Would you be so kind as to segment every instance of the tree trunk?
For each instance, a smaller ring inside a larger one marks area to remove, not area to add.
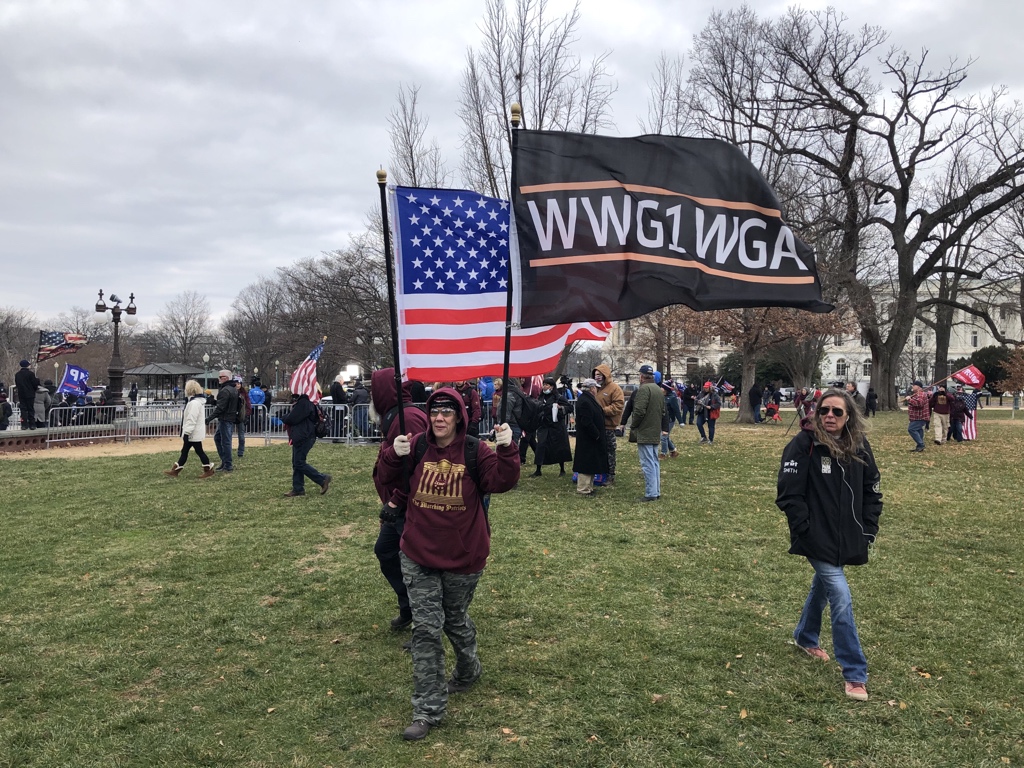
[[[745,344],[742,350],[742,363],[741,367],[742,377],[738,394],[739,405],[735,419],[735,423],[754,423],[753,414],[747,395],[755,380],[758,355],[755,349]]]

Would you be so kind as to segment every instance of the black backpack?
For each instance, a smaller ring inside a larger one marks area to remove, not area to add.
[[[315,428],[315,434],[317,438],[326,438],[331,434],[332,426],[332,422],[329,416],[324,409],[314,405],[317,414]]]
[[[545,405],[537,399],[529,397],[522,393],[516,392],[516,398],[520,404],[518,410],[513,406],[513,414],[518,424],[525,433],[534,433],[542,424],[545,410]]]

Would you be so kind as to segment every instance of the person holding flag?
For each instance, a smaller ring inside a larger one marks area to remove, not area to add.
[[[966,408],[965,418],[963,426],[963,439],[968,440],[977,440],[977,428],[976,413],[981,407],[977,392],[984,386],[986,379],[985,375],[974,365],[970,365],[954,373],[949,377],[961,384],[972,387],[972,391],[962,395]],[[962,387],[958,387],[958,391],[963,392]]]
[[[284,494],[285,498],[305,496],[304,481],[307,477],[321,488],[320,494],[326,494],[333,476],[321,472],[307,462],[307,456],[317,440],[316,429],[320,416],[317,404],[322,397],[317,381],[317,363],[323,351],[326,337],[323,341],[309,353],[307,357],[294,371],[289,382],[293,408],[281,419],[288,431],[289,441],[292,446],[292,489]],[[230,457],[231,443],[228,439],[228,456]]]

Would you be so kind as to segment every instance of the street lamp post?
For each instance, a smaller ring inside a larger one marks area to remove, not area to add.
[[[275,395],[279,388],[278,372],[279,368],[279,360],[275,360]]]
[[[119,326],[121,322],[122,314],[126,315],[125,322],[130,326],[134,326],[138,321],[136,314],[137,310],[134,300],[134,293],[130,294],[128,305],[123,310],[120,306],[121,300],[113,293],[109,297],[114,306],[107,307],[103,299],[103,291],[100,289],[98,301],[95,306],[97,322],[107,322],[106,312],[110,312],[110,320],[113,324],[113,350],[108,369],[108,393],[107,404],[114,406],[121,406],[125,403],[122,398],[124,367],[120,354],[119,341]]]
[[[208,353],[204,353],[202,358],[204,365],[204,389],[208,388],[209,381],[208,377],[209,369],[210,356]]]

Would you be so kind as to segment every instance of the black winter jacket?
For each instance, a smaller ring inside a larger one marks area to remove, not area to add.
[[[312,403],[307,395],[303,394],[296,401],[288,412],[283,416],[282,421],[288,428],[288,433],[292,444],[298,444],[315,437],[315,430],[318,420],[318,407]]]
[[[785,448],[778,477],[776,505],[787,515],[791,538],[790,553],[838,565],[861,565],[868,561],[868,544],[874,541],[882,508],[882,496],[879,489],[879,472],[869,445],[859,454],[866,464],[856,462],[846,465],[833,458],[827,449],[815,440],[812,431],[801,431]]]

